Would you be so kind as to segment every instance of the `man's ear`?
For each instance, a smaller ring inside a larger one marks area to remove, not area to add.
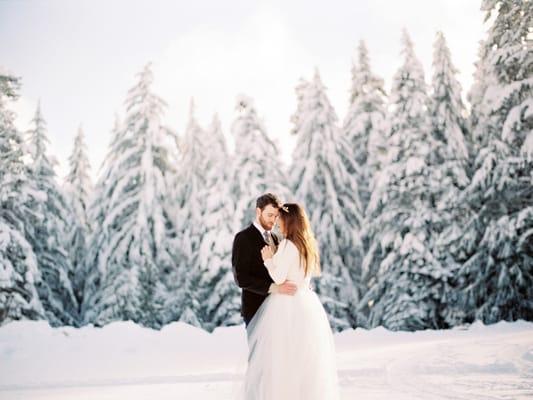
[[[258,219],[261,213],[261,209],[258,207],[256,207],[256,216]]]

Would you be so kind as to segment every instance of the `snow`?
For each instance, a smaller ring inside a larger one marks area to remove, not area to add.
[[[527,134],[526,139],[525,139],[521,149],[521,152],[526,160],[533,160],[533,130]]]
[[[413,175],[417,173],[421,173],[424,170],[425,164],[424,160],[420,157],[412,156],[407,160],[406,165],[406,174],[409,175]]]
[[[244,325],[220,328],[211,333],[181,322],[169,324],[159,331],[137,325],[130,321],[114,322],[102,328],[92,326],[51,328],[46,321],[14,321],[0,328],[0,399],[100,399],[163,399],[194,398],[198,400],[214,399],[221,400],[234,398],[241,384],[246,365],[247,349]],[[533,397],[533,323],[520,320],[512,323],[504,321],[491,325],[484,325],[480,322],[448,330],[429,330],[413,332],[392,332],[384,328],[348,330],[335,334],[338,368],[343,399],[524,399]]]

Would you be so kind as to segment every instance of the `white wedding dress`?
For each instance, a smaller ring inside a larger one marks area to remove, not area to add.
[[[264,301],[248,325],[247,332],[249,350],[248,363],[243,390],[240,397],[247,400],[339,400],[339,393],[333,336],[326,313],[316,293],[309,288],[310,277],[304,277],[304,269],[300,266],[298,249],[293,242],[283,239],[273,257],[265,262],[270,275],[277,285],[289,280],[297,284],[298,288],[294,296],[272,293]]]

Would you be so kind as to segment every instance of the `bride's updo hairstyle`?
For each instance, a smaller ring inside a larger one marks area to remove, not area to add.
[[[303,256],[304,262],[305,275],[317,276],[321,276],[320,265],[320,259],[317,244],[306,213],[303,207],[296,203],[285,203],[280,209],[279,217],[282,219],[284,225],[286,238],[295,244],[300,254],[300,261]]]

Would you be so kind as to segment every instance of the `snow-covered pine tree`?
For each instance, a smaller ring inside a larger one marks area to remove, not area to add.
[[[459,265],[449,253],[447,242],[450,237],[461,231],[461,225],[466,214],[463,203],[457,201],[460,197],[460,192],[468,185],[469,181],[467,174],[469,157],[467,141],[467,124],[465,119],[466,111],[461,98],[461,87],[456,78],[458,71],[452,64],[450,53],[443,32],[437,32],[434,46],[432,87],[429,111],[432,125],[432,135],[436,145],[430,152],[430,184],[432,200],[432,206],[437,208],[438,220],[432,221],[432,235],[435,239],[434,253],[439,259],[444,268],[452,273],[452,278],[446,283],[452,286],[456,284],[453,279]],[[440,311],[442,324],[441,328],[452,326],[460,322],[461,318],[452,305],[454,301],[454,292],[451,287],[443,291],[443,297],[440,302]]]
[[[372,73],[367,48],[364,41],[360,41],[358,48],[358,62],[353,64],[352,71],[352,86],[350,92],[350,107],[344,120],[343,129],[344,135],[348,138],[357,169],[349,172],[356,176],[358,183],[359,195],[362,205],[362,211],[366,209],[371,193],[375,185],[379,180],[379,174],[386,159],[385,127],[386,117],[385,101],[386,97],[383,80]],[[372,247],[372,243],[368,242],[368,237],[363,236],[362,241],[365,254]],[[364,287],[368,278],[367,270],[362,269],[361,281]],[[359,318],[359,326],[365,325],[364,318]],[[365,316],[369,311],[364,308],[359,311]]]
[[[220,119],[218,113],[215,113],[212,118],[211,122],[206,132],[209,148],[207,161],[208,165],[207,170],[210,171],[219,169],[223,169],[226,175],[230,172],[228,168],[229,154],[225,137],[223,133]],[[217,179],[218,175],[211,175],[206,178],[207,186],[211,186]]]
[[[166,282],[168,294],[165,304],[165,321],[169,322],[178,320],[198,327],[202,327],[202,317],[200,313],[200,283],[201,275],[199,263],[199,249],[205,229],[202,219],[205,207],[206,198],[202,195],[206,185],[206,170],[208,166],[207,152],[209,151],[208,142],[205,130],[198,123],[194,114],[194,103],[191,99],[189,119],[185,134],[181,142],[180,158],[174,180],[172,197],[175,204],[174,222],[176,233],[173,246],[176,258],[179,262],[178,267],[168,278]]]
[[[487,88],[495,83],[493,74],[489,72],[490,70],[488,63],[486,40],[481,40],[479,46],[478,55],[478,59],[475,63],[476,69],[474,75],[474,81],[467,95],[467,98],[471,106],[470,114],[467,121],[469,134],[467,137],[467,143],[469,146],[470,161],[469,166],[469,176],[473,176],[473,159],[481,147],[486,144],[488,137],[485,133],[487,130],[486,124],[489,121],[488,114],[490,107],[487,103],[488,99],[485,95]]]
[[[449,274],[433,255],[432,224],[438,217],[431,198],[432,190],[430,155],[436,145],[430,134],[431,127],[428,115],[428,97],[422,66],[415,55],[412,42],[405,30],[403,36],[403,64],[395,74],[390,95],[389,131],[388,135],[389,161],[381,175],[381,181],[373,192],[367,211],[367,222],[366,233],[374,246],[366,256],[365,265],[371,272],[370,287],[359,307],[370,306],[368,326],[373,327],[380,325],[392,330],[412,330],[430,328],[438,328],[441,324],[439,313],[439,305]]]
[[[349,171],[357,176],[359,193],[362,204],[362,210],[366,209],[373,186],[375,176],[381,168],[383,158],[386,153],[384,134],[385,106],[386,94],[383,87],[384,81],[372,73],[367,49],[364,41],[360,41],[358,49],[358,62],[352,66],[352,85],[350,93],[350,106],[343,124],[343,131],[350,143],[353,155],[358,167],[356,171]]]
[[[126,131],[121,125],[119,116],[115,113],[115,119],[106,156],[99,169],[99,175],[95,185],[87,213],[92,227],[91,234],[88,239],[86,255],[83,266],[84,270],[85,282],[83,289],[83,301],[81,305],[81,315],[83,323],[89,323],[89,316],[87,313],[94,305],[98,300],[101,294],[100,282],[102,275],[99,269],[95,267],[97,265],[99,252],[109,240],[108,234],[109,232],[102,230],[103,223],[108,212],[115,187],[111,183],[118,167],[117,158],[121,153],[119,149],[122,137]]]
[[[437,32],[434,45],[433,62],[433,71],[430,116],[433,127],[433,136],[441,143],[447,144],[446,148],[449,153],[454,153],[457,159],[464,160],[468,159],[468,151],[465,141],[466,124],[465,120],[466,112],[461,96],[461,87],[456,77],[458,71],[452,64],[450,52],[443,33]],[[448,158],[442,155],[440,162]]]
[[[173,273],[176,268],[169,239],[173,224],[164,206],[167,193],[165,177],[172,169],[169,161],[167,145],[171,140],[168,136],[168,130],[162,126],[161,121],[165,102],[150,91],[153,79],[150,63],[138,75],[138,82],[129,91],[125,102],[126,112],[124,123],[118,126],[123,131],[114,133],[113,149],[115,153],[107,157],[111,174],[104,171],[101,178],[106,180],[97,184],[98,193],[110,194],[110,198],[102,200],[106,208],[104,218],[100,226],[95,227],[92,237],[90,254],[95,256],[89,260],[92,273],[98,275],[90,277],[92,285],[97,285],[98,289],[91,289],[90,296],[85,298],[84,307],[85,321],[100,325],[116,320],[131,320],[157,329],[163,325],[162,310],[165,294],[161,280]],[[98,235],[103,235],[105,241],[97,240]]]
[[[76,326],[79,322],[79,304],[74,294],[71,278],[73,270],[68,253],[65,247],[66,243],[65,239],[70,213],[66,199],[56,180],[56,174],[54,170],[55,159],[47,155],[47,146],[49,142],[46,130],[46,123],[42,115],[39,103],[32,121],[32,126],[27,133],[31,157],[33,177],[37,188],[46,195],[46,199],[35,203],[36,217],[33,221],[34,234],[31,243],[35,253],[42,279],[38,286],[39,295],[46,311],[47,318],[52,326],[69,325]]]
[[[235,325],[241,323],[239,290],[234,281],[231,264],[231,245],[235,232],[233,232],[233,214],[235,207],[228,182],[229,182],[230,170],[226,167],[229,163],[229,156],[218,116],[216,114],[207,132],[209,147],[209,165],[206,178],[207,183],[201,195],[205,200],[203,219],[204,234],[201,241],[198,261],[201,273],[200,285],[202,292],[201,296],[203,300],[200,305],[205,328],[210,331],[219,326]]]
[[[73,268],[70,278],[73,283],[74,293],[80,305],[83,300],[83,291],[85,283],[85,275],[86,271],[84,264],[87,254],[88,246],[88,241],[91,231],[91,224],[87,216],[92,188],[92,183],[89,175],[90,171],[90,166],[87,154],[87,148],[85,142],[83,130],[81,124],[75,137],[73,150],[69,158],[70,169],[65,179],[65,187],[66,197],[72,213],[68,226],[67,247]]]
[[[494,323],[500,320],[533,319],[533,115],[533,59],[528,35],[533,22],[533,1],[484,0],[481,7],[487,14],[486,21],[494,14],[494,21],[484,42],[485,48],[479,53],[485,58],[479,61],[488,76],[478,76],[477,86],[486,88],[478,92],[477,115],[479,127],[476,131],[479,143],[474,162],[475,172],[461,199],[468,206],[469,212],[463,230],[449,239],[450,249],[455,258],[463,263],[457,277],[460,285],[458,296],[459,306],[465,314],[464,319],[469,322],[479,319],[487,323]]]
[[[290,116],[290,122],[292,123],[292,127],[290,133],[296,136],[300,130],[304,122],[304,114],[306,103],[306,92],[310,84],[309,81],[301,77],[298,83],[295,87],[296,100],[297,108],[295,112]]]
[[[16,129],[14,122],[16,114],[8,109],[8,103],[17,99],[20,85],[20,80],[4,69],[0,67],[0,325],[9,321],[23,319],[46,319],[45,311],[39,297],[36,285],[41,278],[36,258],[28,238],[31,234],[31,221],[34,216],[33,204],[38,200],[44,199],[44,195],[37,190],[31,176],[31,169],[24,163],[25,149],[21,133]]]
[[[316,286],[334,329],[339,330],[359,325],[358,317],[352,306],[357,303],[361,294],[360,273],[360,263],[362,246],[358,235],[362,218],[362,213],[355,176],[351,175],[347,166],[353,163],[353,152],[348,141],[339,128],[336,114],[326,95],[326,90],[317,70],[311,82],[301,81],[297,88],[298,103],[296,113],[292,118],[294,125],[293,132],[298,136],[293,155],[293,161],[290,174],[295,199],[305,206],[318,241],[323,273]]]
[[[257,197],[266,192],[272,192],[284,200],[288,195],[288,181],[284,172],[279,158],[280,154],[277,143],[268,136],[263,122],[257,114],[253,100],[249,97],[244,95],[238,95],[235,108],[237,115],[232,125],[231,129],[235,142],[235,152],[232,167],[231,181],[232,191],[235,201],[234,225],[232,231],[236,232],[248,225],[255,219],[255,202]]]

